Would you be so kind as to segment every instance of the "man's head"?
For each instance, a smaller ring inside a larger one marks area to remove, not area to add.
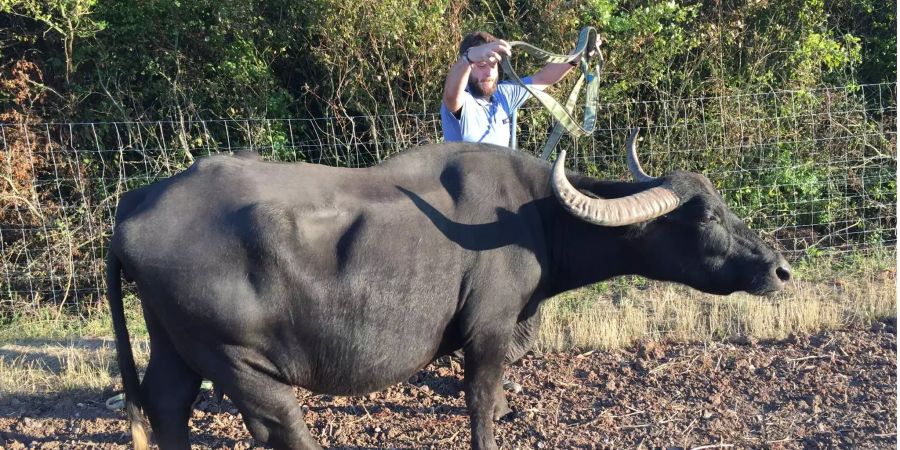
[[[470,65],[470,72],[468,82],[468,88],[474,97],[489,98],[496,91],[499,74],[499,68],[497,63],[485,62],[477,62]],[[477,31],[467,34],[462,41],[460,45],[460,56],[465,55],[470,48],[496,41],[498,39],[489,33]]]

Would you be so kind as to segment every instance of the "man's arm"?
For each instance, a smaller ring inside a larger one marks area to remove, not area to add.
[[[546,65],[532,76],[532,82],[531,87],[542,90],[558,82],[575,67],[567,63],[556,63]]]
[[[452,66],[445,81],[443,97],[443,101],[448,111],[456,115],[462,107],[463,101],[463,95],[470,71],[470,66],[465,57],[460,56]]]
[[[558,64],[548,64],[532,76],[532,87],[542,90],[560,81],[569,71],[578,66],[567,63],[560,63]],[[589,56],[593,56],[600,50],[600,41],[598,40],[595,47],[587,51]],[[572,62],[578,64],[581,60],[581,55]]]

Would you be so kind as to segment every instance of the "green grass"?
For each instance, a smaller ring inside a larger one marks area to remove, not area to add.
[[[107,302],[103,302],[98,306],[71,308],[60,308],[49,306],[36,306],[32,303],[20,302],[14,313],[0,321],[0,343],[27,340],[55,340],[75,338],[94,338],[103,337],[112,338],[112,324]],[[128,329],[132,337],[146,337],[147,333],[138,299],[133,295],[128,295],[123,299]]]

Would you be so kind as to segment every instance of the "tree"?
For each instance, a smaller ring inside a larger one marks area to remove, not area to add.
[[[103,30],[107,24],[101,21],[97,21],[92,18],[93,10],[97,0],[0,0],[0,11],[30,19],[43,23],[46,28],[44,34],[51,32],[58,34],[62,40],[66,68],[65,73],[67,83],[69,83],[70,76],[74,71],[73,52],[76,38],[90,37]]]

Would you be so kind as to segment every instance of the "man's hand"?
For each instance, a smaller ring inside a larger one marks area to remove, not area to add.
[[[503,40],[498,40],[496,41],[469,48],[466,54],[470,62],[473,63],[485,62],[490,63],[499,63],[502,58],[511,56],[511,49],[509,44]]]
[[[578,63],[580,63],[581,59],[586,56],[587,58],[592,59],[600,54],[602,42],[599,36],[596,41],[594,46],[586,48],[584,53],[577,58],[573,60],[570,64],[576,67]]]
[[[601,49],[600,48],[602,44],[602,39],[598,38],[597,36],[596,41],[594,46],[587,49],[587,55],[590,59],[596,56],[600,53]]]

